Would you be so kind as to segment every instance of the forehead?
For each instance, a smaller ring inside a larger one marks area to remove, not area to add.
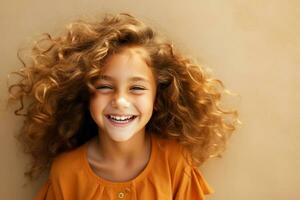
[[[102,67],[101,72],[99,79],[112,80],[121,80],[125,79],[136,80],[136,81],[145,79],[146,80],[153,79],[154,77],[151,67],[146,62],[148,55],[145,49],[137,47],[132,48],[128,48],[121,50],[113,55],[109,56]]]

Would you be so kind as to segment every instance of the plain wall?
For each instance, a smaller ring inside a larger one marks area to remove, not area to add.
[[[1,158],[0,175],[0,199],[7,200],[15,199],[20,200],[29,200],[33,198],[37,191],[46,179],[46,175],[33,184],[26,187],[21,186],[26,182],[23,174],[28,158],[20,152],[13,137],[21,126],[22,119],[13,115],[12,111],[5,108],[7,95],[6,77],[9,72],[21,67],[16,55],[17,49],[26,47],[43,32],[55,33],[62,30],[65,24],[81,16],[99,16],[107,12],[129,12],[140,17],[156,27],[162,32],[169,36],[182,51],[194,57],[206,66],[210,67],[215,75],[222,80],[227,88],[241,96],[235,99],[233,104],[240,110],[240,118],[243,124],[232,137],[223,158],[210,160],[201,167],[202,172],[211,186],[215,189],[215,194],[206,197],[210,200],[280,200],[284,199],[295,200],[300,199],[300,177],[298,171],[300,167],[299,144],[300,138],[299,133],[300,111],[299,106],[300,96],[298,91],[300,87],[300,59],[299,52],[300,42],[299,11],[300,5],[299,1],[259,0],[244,1],[232,0],[228,1],[200,0],[180,1],[146,0],[142,1],[134,0],[62,0],[43,1],[33,0],[12,0],[0,2],[0,25],[1,29],[0,52],[1,73],[0,88],[1,105],[0,110],[0,154]]]

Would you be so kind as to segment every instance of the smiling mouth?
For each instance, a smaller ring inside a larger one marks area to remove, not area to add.
[[[109,115],[104,116],[114,125],[117,126],[125,126],[132,122],[137,116],[135,115],[125,115],[121,116]]]

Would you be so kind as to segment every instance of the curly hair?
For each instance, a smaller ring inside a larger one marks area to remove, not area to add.
[[[43,38],[37,41],[32,49],[30,61],[26,62],[19,57],[23,65],[21,69],[11,73],[19,76],[19,80],[9,86],[9,102],[19,102],[20,106],[15,111],[15,115],[25,115],[25,120],[20,132],[17,136],[18,141],[22,144],[24,152],[32,156],[30,167],[24,174],[31,180],[38,177],[44,170],[48,168],[55,157],[60,153],[71,150],[88,141],[98,133],[98,127],[91,117],[88,109],[89,99],[95,89],[93,83],[97,78],[105,60],[109,56],[117,52],[122,48],[129,48],[133,46],[144,48],[148,54],[147,64],[153,69],[157,84],[157,94],[155,102],[155,109],[151,118],[146,127],[146,131],[150,131],[161,137],[178,140],[182,144],[190,151],[194,162],[199,165],[210,157],[219,156],[225,149],[227,139],[236,128],[238,115],[236,110],[225,110],[220,107],[221,95],[227,91],[220,80],[212,78],[201,66],[176,50],[170,41],[164,38],[148,26],[129,14],[122,13],[115,15],[107,15],[100,21],[95,22],[79,20],[68,25],[66,31],[59,36],[53,37],[49,34],[44,34]]]

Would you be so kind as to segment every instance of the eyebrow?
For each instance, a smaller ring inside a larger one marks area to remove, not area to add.
[[[129,78],[130,83],[131,82],[135,82],[140,81],[147,82],[149,83],[150,81],[148,79],[141,76],[136,76]],[[112,77],[107,75],[100,75],[98,79],[98,81],[103,80],[111,81],[115,81],[116,80]]]

